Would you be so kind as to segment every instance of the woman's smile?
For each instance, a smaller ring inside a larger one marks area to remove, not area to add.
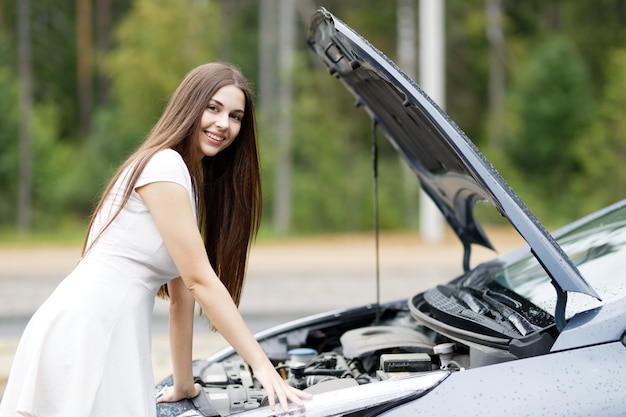
[[[204,131],[205,134],[209,140],[214,142],[219,143],[223,142],[225,139],[226,138],[222,135],[208,131]]]

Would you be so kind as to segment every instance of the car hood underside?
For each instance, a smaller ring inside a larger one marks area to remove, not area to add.
[[[584,279],[571,261],[551,236],[482,154],[441,108],[436,105],[426,94],[391,61],[345,24],[324,9],[320,9],[312,19],[307,42],[328,69],[357,98],[357,105],[363,107],[417,176],[424,191],[430,196],[465,247],[464,268],[468,269],[472,243],[494,249],[474,216],[473,208],[479,200],[489,202],[506,218],[530,246],[531,250],[551,278],[559,297],[559,310],[564,309],[568,291],[578,292],[599,298],[595,291]]]

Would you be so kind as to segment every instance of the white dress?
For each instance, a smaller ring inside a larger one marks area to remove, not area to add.
[[[0,408],[0,417],[30,416],[37,417],[140,417],[156,415],[155,396],[151,357],[151,324],[155,295],[161,285],[179,275],[148,210],[138,194],[134,190],[128,203],[76,267],[61,283],[32,317],[21,338]],[[185,187],[195,211],[196,207],[190,175],[181,156],[173,150],[169,149],[157,153],[148,163],[137,182],[136,187],[155,182],[175,182]],[[112,192],[94,224],[93,238],[119,203],[119,184]]]

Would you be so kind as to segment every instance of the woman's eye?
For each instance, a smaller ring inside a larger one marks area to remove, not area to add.
[[[218,109],[216,105],[208,105],[207,108],[208,109],[213,112],[219,111],[218,110]]]
[[[242,115],[238,114],[232,114],[231,117],[233,119],[236,121],[241,122],[242,120]]]

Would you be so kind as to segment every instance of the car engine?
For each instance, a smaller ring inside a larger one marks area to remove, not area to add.
[[[469,365],[469,347],[447,340],[438,340],[438,335],[417,324],[406,307],[406,302],[386,306],[382,314],[376,307],[368,306],[356,311],[350,310],[349,317],[343,316],[282,332],[259,340],[278,371],[292,386],[315,394],[358,385],[369,384],[389,379],[441,369],[461,370]],[[191,416],[223,416],[254,409],[267,404],[267,398],[262,387],[254,377],[248,365],[235,353],[231,351],[222,358],[194,362],[196,381],[203,386],[203,392],[196,398],[176,403],[163,403],[158,406],[158,417]],[[157,390],[163,386],[172,384],[171,377],[157,385]],[[202,414],[183,414],[189,410],[196,410]]]

